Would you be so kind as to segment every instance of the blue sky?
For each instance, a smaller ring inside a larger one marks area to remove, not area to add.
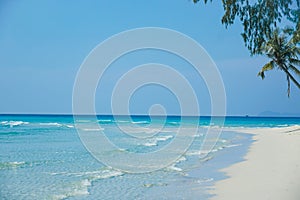
[[[72,113],[72,92],[76,74],[83,60],[95,46],[109,37],[122,31],[134,28],[147,27],[161,27],[173,29],[181,32],[194,39],[205,48],[217,65],[221,73],[225,86],[227,98],[227,115],[256,115],[261,112],[268,110],[281,113],[300,113],[300,93],[295,86],[292,86],[291,98],[287,98],[286,91],[287,87],[286,78],[282,72],[276,70],[266,74],[266,79],[263,81],[255,75],[267,60],[263,57],[250,57],[240,35],[242,29],[239,22],[227,29],[220,22],[223,12],[221,3],[217,1],[205,5],[201,3],[194,5],[192,1],[186,0],[173,1],[169,0],[137,1],[71,1],[48,1],[18,0],[14,1],[0,1],[0,88],[1,94],[0,113]],[[144,87],[142,93],[136,93],[133,98],[131,108],[133,113],[145,113],[151,104],[160,103],[164,104],[170,113],[178,113],[177,103],[173,96],[156,88]],[[200,103],[201,114],[210,115],[210,104],[207,89],[203,87],[203,83],[195,81],[191,77],[191,82],[196,90]],[[101,113],[108,113],[108,95],[101,101],[101,95],[98,95],[97,111]],[[157,62],[168,59],[169,64],[175,63],[176,59],[165,56],[158,56],[157,52],[150,52],[148,56],[153,55],[162,59]],[[147,52],[143,55],[135,58],[140,62],[154,62],[147,58]],[[119,65],[128,65],[133,64],[129,58]],[[188,67],[184,73],[192,74]],[[112,73],[118,73],[118,67]]]

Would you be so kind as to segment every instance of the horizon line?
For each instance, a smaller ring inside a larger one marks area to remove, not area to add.
[[[122,114],[107,114],[109,113],[103,114],[98,114],[100,113],[94,114],[82,114],[62,113],[0,113],[0,116],[47,116],[81,116],[85,117],[92,116],[98,116],[96,117],[103,116],[118,116],[123,117],[127,116],[134,117],[237,117],[252,118],[256,117],[257,118],[262,118],[267,117],[274,118],[278,118],[282,117],[287,118],[300,118],[300,116],[299,115],[291,116],[284,115],[282,116],[278,115],[274,116],[270,116],[266,115],[267,116],[253,115],[224,115],[226,116],[217,115],[211,116],[213,115],[199,115],[201,116],[193,115],[178,115],[174,114],[170,115],[157,115],[137,114],[128,115]]]

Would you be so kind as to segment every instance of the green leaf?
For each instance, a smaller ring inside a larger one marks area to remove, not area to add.
[[[267,71],[275,69],[274,68],[274,61],[270,61],[270,62],[264,65],[261,70],[258,74],[258,76],[260,76],[263,80],[265,77],[265,73],[263,72]]]
[[[300,70],[295,67],[296,66],[290,65],[289,67],[294,73],[295,71],[295,75],[296,73],[299,77],[300,75]]]
[[[291,58],[289,59],[290,63],[291,63],[295,65],[300,66],[300,60],[293,58]]]
[[[273,70],[274,68],[274,61],[272,61],[264,65],[261,71],[265,72],[266,71]]]
[[[265,75],[263,71],[260,71],[257,76],[260,76],[263,80],[265,77]]]

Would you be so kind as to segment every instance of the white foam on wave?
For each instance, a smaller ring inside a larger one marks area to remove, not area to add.
[[[155,139],[158,141],[165,141],[170,139],[174,137],[171,135],[167,135],[165,136],[160,136]]]
[[[123,175],[123,173],[119,171],[110,169],[107,169],[103,170],[90,171],[84,172],[63,172],[51,173],[51,175],[59,175],[76,176],[80,176],[80,177],[84,176],[88,176],[90,180],[101,179],[109,178],[113,177]]]
[[[288,128],[294,130],[299,130],[300,129],[300,125],[291,125],[293,126],[289,126]]]
[[[23,161],[19,162],[15,161],[16,162],[7,162],[11,165],[17,166],[22,165],[26,163]]]
[[[66,191],[64,194],[54,195],[54,199],[60,200],[61,199],[65,199],[71,197],[87,195],[89,195],[89,188],[92,184],[92,182],[101,179],[113,178],[114,177],[123,175],[124,173],[114,170],[110,169],[107,169],[103,170],[94,171],[82,172],[67,173],[69,172],[52,173],[51,175],[60,175],[75,176],[84,177],[84,179],[80,181],[75,182],[68,187],[67,186]]]
[[[109,119],[102,119],[98,120],[98,122],[113,122],[113,120]]]
[[[23,161],[19,162],[16,161],[12,162],[8,162],[0,163],[0,169],[15,168],[22,166],[26,164],[27,163]]]
[[[48,126],[61,127],[74,128],[74,126],[69,124],[63,124],[56,122],[47,122],[43,123],[39,123],[40,126]]]
[[[180,122],[168,122],[168,124],[176,125],[180,124]]]
[[[174,137],[171,135],[166,135],[164,136],[160,136],[148,139],[147,142],[142,144],[142,145],[150,147],[153,146],[157,146],[158,144],[158,142],[166,141]]]
[[[73,185],[69,188],[67,189],[71,191],[67,191],[63,194],[55,195],[54,194],[53,199],[58,200],[66,199],[67,198],[77,196],[89,195],[88,187],[92,186],[91,185],[91,181],[87,179],[85,179]]]
[[[221,141],[224,145],[219,146],[214,148],[210,150],[191,150],[186,153],[187,156],[200,156],[200,157],[204,155],[208,155],[209,153],[213,153],[217,152],[226,148],[231,148],[243,145],[241,144],[233,144],[225,145],[224,143],[228,142],[225,140],[221,140]]]
[[[201,153],[201,151],[197,150],[192,150],[188,151],[185,155],[190,156],[200,155]]]
[[[106,129],[103,128],[82,128],[83,131],[102,131]]]
[[[225,148],[230,148],[240,146],[243,144],[232,144],[230,145],[226,145]]]
[[[200,161],[203,162],[209,161],[209,160],[213,159],[213,156],[207,156],[207,155],[203,157],[200,157]]]
[[[105,179],[114,177],[123,175],[125,173],[120,172],[122,171],[110,170],[105,170],[100,173],[98,173],[94,174],[93,180],[101,179]]]
[[[286,124],[281,124],[276,126],[280,127],[288,127],[290,125]]]
[[[122,131],[123,130],[127,133],[146,133],[148,134],[160,132],[160,130],[159,129],[144,127],[122,127]]]
[[[219,149],[220,151],[219,147],[218,149],[206,150],[193,150],[189,151],[184,155],[189,156],[197,156],[206,155],[213,152],[217,152]]]
[[[29,124],[29,122],[19,121],[1,121],[0,124],[4,126],[10,126],[11,128],[15,126],[17,126]]]
[[[176,162],[177,163],[179,163],[187,160],[185,156],[183,156],[179,158]]]
[[[156,141],[152,141],[154,142],[147,142],[142,145],[150,147],[153,146],[157,146],[158,145]]]
[[[176,164],[174,164],[172,165],[167,167],[166,169],[172,171],[181,172],[184,170],[178,167],[176,167]]]
[[[44,126],[58,126],[56,127],[62,126],[62,124],[55,122],[51,122],[49,123],[39,123],[39,125]]]
[[[198,133],[193,137],[198,138],[203,137],[205,135],[201,133]]]
[[[148,121],[131,121],[132,124],[148,124],[150,122]]]
[[[203,183],[215,181],[214,180],[213,178],[205,178],[203,179],[197,180],[198,183]]]

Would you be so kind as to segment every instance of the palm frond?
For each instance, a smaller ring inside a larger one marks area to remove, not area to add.
[[[290,96],[290,78],[287,74],[287,79],[288,85],[287,94],[289,98]]]
[[[300,90],[300,84],[298,80],[294,77],[295,75],[300,76],[300,49],[299,45],[300,37],[300,32],[297,28],[297,32],[295,32],[291,29],[280,30],[278,27],[277,29],[273,30],[272,34],[268,38],[267,42],[263,46],[263,48],[261,52],[271,59],[271,61],[262,67],[258,74],[264,80],[266,71],[272,70],[276,67],[282,70],[286,74],[287,78],[288,87],[287,91],[287,95],[290,96],[291,88],[291,83],[294,83]]]
[[[300,60],[299,60],[295,58],[290,58],[289,61],[290,63],[295,65],[300,66]]]
[[[299,76],[300,76],[300,70],[298,69],[294,66],[290,64],[289,66],[289,70],[290,69],[296,74]]]
[[[265,75],[263,71],[258,71],[260,72],[256,75],[259,76],[263,79],[265,78]]]
[[[264,65],[260,71],[257,76],[260,76],[263,80],[265,77],[265,73],[263,72],[267,71],[275,69],[274,68],[274,61],[270,61],[270,62]]]

